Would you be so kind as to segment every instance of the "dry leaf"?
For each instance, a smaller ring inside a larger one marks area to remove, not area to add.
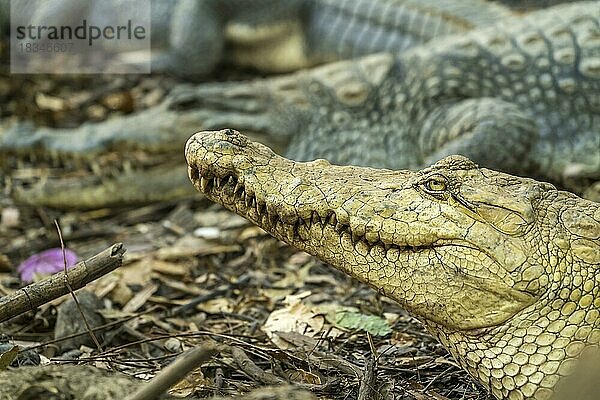
[[[218,239],[221,233],[221,230],[217,227],[201,227],[194,230],[193,235],[200,238],[211,240]]]
[[[168,392],[170,394],[177,397],[187,397],[193,394],[196,390],[208,387],[209,388],[214,386],[208,377],[207,379],[203,374],[200,367],[195,369],[190,373],[182,380],[173,386],[171,388]]]
[[[227,298],[220,298],[216,299],[212,299],[202,303],[197,306],[198,310],[211,314],[226,312],[233,312],[234,308],[234,300]]]
[[[144,258],[133,262],[126,266],[121,267],[120,271],[122,280],[125,284],[132,285],[144,285],[150,282],[151,278],[152,266],[148,258]]]
[[[153,260],[150,262],[152,271],[158,272],[162,274],[170,275],[179,276],[179,277],[187,275],[190,271],[189,266],[183,265],[185,264],[169,262],[161,260]]]
[[[264,236],[269,235],[268,233],[261,228],[256,226],[252,226],[245,228],[242,230],[238,236],[238,240],[243,241],[251,238]]]
[[[158,290],[158,285],[154,283],[149,283],[143,288],[133,296],[133,297],[123,308],[123,312],[132,312],[136,311],[147,302],[150,297]]]
[[[172,246],[163,248],[156,251],[157,258],[164,260],[183,258],[193,256],[215,254],[239,251],[242,249],[239,245],[221,245],[213,243],[204,239],[195,237],[190,235],[186,235],[176,241]]]
[[[12,272],[12,268],[11,263],[8,257],[4,254],[0,253],[0,272]]]
[[[0,354],[0,370],[4,370],[8,368],[18,354],[19,350],[19,346],[13,346],[12,348],[7,351]]]
[[[320,385],[324,383],[322,377],[312,372],[307,371],[300,369],[295,369],[297,370],[287,371],[286,374],[289,380],[293,382],[305,383],[309,384]]]
[[[305,281],[309,275],[312,264],[307,264],[300,268],[296,268],[284,271],[285,275],[282,279],[273,281],[272,286],[276,288],[289,288],[287,287],[301,288],[305,286]]]
[[[274,302],[281,300],[290,295],[295,289],[287,289],[267,288],[259,288],[258,293],[263,296]]]
[[[41,110],[60,111],[66,108],[66,104],[65,100],[60,98],[48,95],[44,93],[37,93],[35,97],[36,104]]]
[[[289,342],[281,339],[274,333],[279,332],[297,332],[311,337],[321,332],[324,326],[324,317],[314,312],[311,307],[303,304],[300,296],[306,297],[306,292],[297,296],[288,296],[285,301],[289,306],[273,311],[269,316],[262,329],[273,342],[277,346],[282,349],[290,348]]]

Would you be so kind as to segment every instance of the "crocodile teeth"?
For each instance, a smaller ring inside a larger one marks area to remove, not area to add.
[[[276,225],[279,220],[279,219],[278,215],[274,212],[269,212],[267,211],[268,218],[271,225]]]
[[[313,211],[311,215],[311,223],[315,223],[316,222],[321,223],[321,219],[319,215],[316,211]]]
[[[285,233],[288,240],[292,241],[294,238],[294,226],[290,224],[285,224]]]
[[[337,223],[337,219],[335,213],[331,212],[325,219],[325,223],[330,225],[335,226]]]
[[[259,215],[260,215],[264,214],[266,210],[266,206],[264,202],[257,201],[257,211]]]
[[[274,226],[277,230],[283,231],[283,223],[282,221],[278,219],[275,223]]]
[[[264,226],[266,226],[269,221],[268,222],[268,218],[269,218],[267,214],[263,214],[259,216],[260,218],[261,224]]]
[[[209,179],[206,178],[202,176],[200,179],[200,186],[202,191],[205,192],[206,192],[209,184]]]

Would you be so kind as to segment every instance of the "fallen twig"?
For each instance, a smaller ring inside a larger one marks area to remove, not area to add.
[[[377,363],[375,358],[372,353],[365,357],[365,366],[363,375],[360,381],[360,384],[358,396],[358,400],[368,400],[379,399],[380,395],[378,391],[378,387],[377,383],[376,374]]]
[[[74,291],[78,289],[121,266],[125,249],[122,243],[117,243],[87,260],[78,263],[65,274],[65,272],[55,274],[41,281],[33,283],[21,289],[10,295],[0,298],[0,323],[27,312],[34,310],[38,307],[68,293],[69,289],[66,283],[66,278]]]
[[[219,351],[220,347],[217,343],[211,342],[206,342],[185,353],[181,356],[133,394],[128,396],[126,400],[150,400],[158,398],[162,394],[169,388],[181,380],[191,371],[197,367],[203,362],[208,360]]]
[[[241,348],[233,346],[231,346],[231,354],[239,368],[248,376],[255,381],[270,385],[281,385],[287,383],[284,379],[277,376],[272,373],[264,371],[253,362]]]
[[[55,219],[54,221],[60,241],[63,258],[63,265],[64,267],[63,274],[65,277],[64,281],[66,286],[76,305],[82,319],[83,320],[89,335],[93,341],[97,348],[99,352],[103,352],[99,341],[93,331],[82,309],[78,299],[73,290],[68,279],[68,272],[66,255],[65,251],[65,247],[62,234],[58,220]]]

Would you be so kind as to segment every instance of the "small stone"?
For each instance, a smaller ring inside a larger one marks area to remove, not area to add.
[[[0,215],[0,225],[7,228],[11,228],[18,227],[20,223],[19,219],[20,213],[18,209],[13,207],[3,208]]]
[[[182,350],[181,345],[181,341],[176,338],[170,338],[165,341],[164,345],[166,349],[172,352],[178,352]]]
[[[65,337],[77,333],[86,332],[87,328],[80,311],[72,297],[58,307],[58,313],[54,333],[55,339]],[[91,328],[99,326],[104,323],[104,318],[96,311],[103,308],[101,300],[92,293],[82,290],[75,293],[81,309],[87,321]],[[79,348],[82,345],[96,347],[89,334],[85,334],[59,342],[61,352]],[[96,331],[94,333],[101,342],[101,333]]]
[[[193,233],[195,235],[194,236],[202,238],[211,240],[218,239],[220,236],[221,232],[219,228],[217,227],[202,227],[195,229]]]

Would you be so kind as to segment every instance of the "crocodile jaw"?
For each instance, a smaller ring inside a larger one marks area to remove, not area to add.
[[[451,331],[465,331],[498,326],[535,301],[535,296],[527,292],[526,287],[516,288],[510,271],[524,266],[524,251],[520,238],[509,237],[472,216],[453,211],[454,205],[440,204],[421,191],[420,185],[432,175],[437,175],[435,170],[418,172],[382,170],[362,167],[334,166],[323,160],[299,163],[278,156],[265,146],[251,142],[235,131],[225,130],[217,132],[201,132],[192,137],[185,146],[190,178],[195,187],[210,199],[243,216],[285,242],[306,251],[379,290],[422,319],[438,324]],[[518,230],[523,220],[503,218],[504,230]],[[486,231],[473,234],[474,225]]]

